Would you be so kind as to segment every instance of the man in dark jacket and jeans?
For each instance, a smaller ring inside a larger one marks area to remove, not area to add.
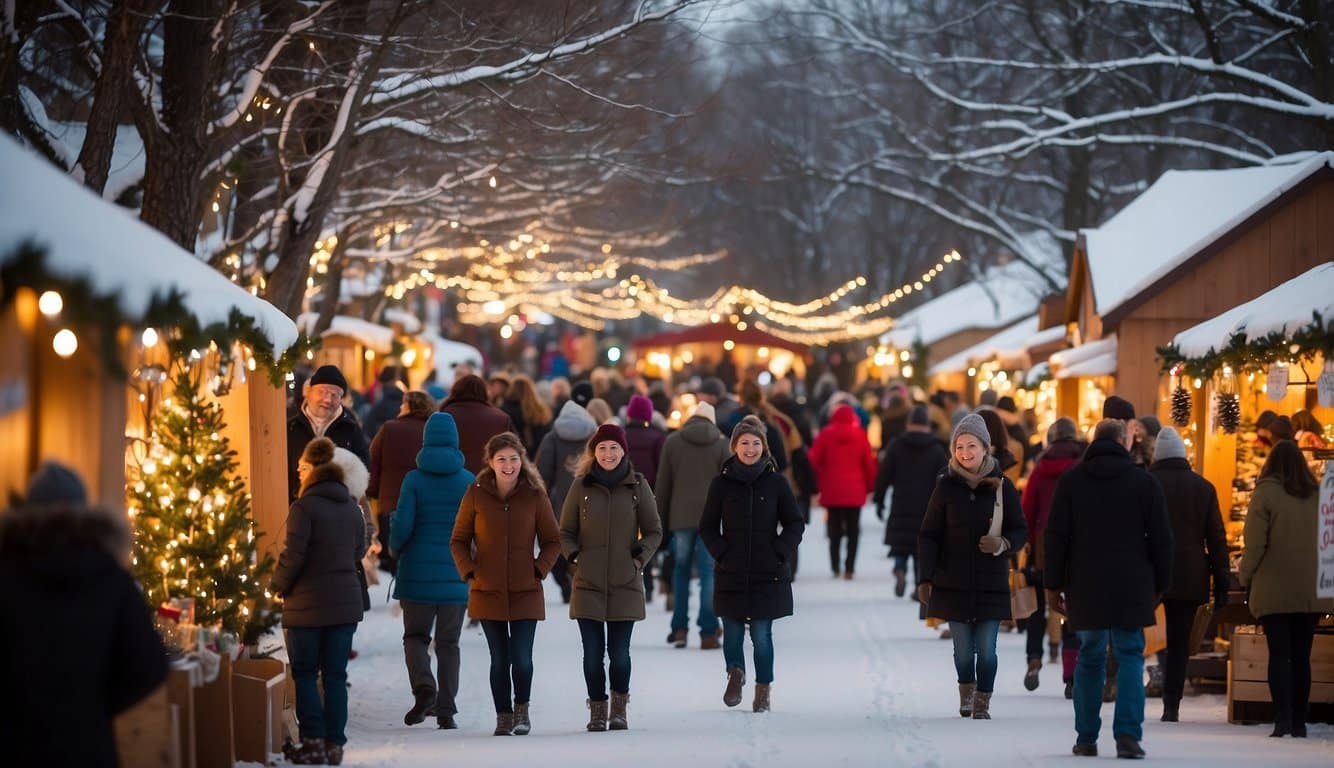
[[[1160,666],[1165,670],[1163,685],[1163,722],[1177,722],[1183,693],[1187,663],[1192,651],[1189,641],[1197,609],[1212,593],[1216,610],[1225,603],[1230,575],[1225,531],[1214,485],[1190,469],[1183,440],[1173,428],[1167,427],[1159,432],[1150,472],[1160,483],[1164,491],[1173,534],[1174,548],[1171,587],[1165,592],[1163,602],[1166,619],[1167,650],[1159,655]]]
[[[893,488],[892,502],[883,542],[890,547],[890,556],[894,558],[895,596],[902,597],[906,590],[906,576],[909,557],[913,558],[915,584],[917,577],[917,540],[926,509],[938,477],[949,461],[944,447],[931,431],[928,407],[919,404],[912,409],[907,420],[906,431],[891,442],[885,452],[878,469],[873,496],[878,519],[885,520],[885,502],[888,489]]]
[[[1084,756],[1096,756],[1109,635],[1118,663],[1117,690],[1113,729],[1119,758],[1143,758],[1141,745],[1145,700],[1143,673],[1144,627],[1155,624],[1154,608],[1170,583],[1172,560],[1172,535],[1163,492],[1157,480],[1133,464],[1128,451],[1132,437],[1123,421],[1108,419],[1099,423],[1083,462],[1063,475],[1057,486],[1046,533],[1045,583],[1049,604],[1065,615],[1079,636],[1080,648],[1075,676],[1074,701],[1077,740],[1072,752]]]

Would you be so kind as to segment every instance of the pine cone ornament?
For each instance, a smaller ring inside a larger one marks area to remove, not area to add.
[[[1184,427],[1188,425],[1191,417],[1191,396],[1188,390],[1179,383],[1171,396],[1171,420],[1176,427]]]
[[[1221,394],[1217,396],[1216,417],[1219,424],[1226,434],[1235,434],[1238,430],[1240,422],[1240,404],[1238,394]]]

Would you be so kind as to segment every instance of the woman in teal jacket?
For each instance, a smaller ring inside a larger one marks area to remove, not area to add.
[[[458,573],[449,546],[460,502],[475,478],[464,466],[457,427],[451,414],[438,412],[430,416],[425,428],[423,446],[417,457],[417,469],[406,474],[391,518],[389,542],[391,553],[399,560],[393,597],[399,600],[403,610],[405,659],[415,702],[403,719],[408,726],[422,722],[433,712],[440,728],[454,729],[460,663],[459,638],[467,607],[468,587]],[[436,641],[438,686],[431,672],[429,652],[434,624]]]

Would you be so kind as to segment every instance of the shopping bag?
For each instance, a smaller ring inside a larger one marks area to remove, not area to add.
[[[1012,619],[1017,620],[1026,619],[1037,611],[1038,607],[1036,588],[1031,586],[1021,570],[1011,569],[1009,578],[1010,586],[1010,598]]]
[[[1165,611],[1160,603],[1156,608],[1155,613],[1156,623],[1149,627],[1144,628],[1145,645],[1144,656],[1152,656],[1167,648]]]

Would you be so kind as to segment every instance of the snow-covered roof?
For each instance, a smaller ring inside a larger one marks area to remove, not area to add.
[[[1015,261],[988,269],[980,279],[969,282],[928,301],[907,312],[896,321],[895,328],[881,337],[881,343],[900,348],[908,348],[917,340],[929,346],[956,333],[969,329],[1003,329],[1036,311],[1043,296],[1051,291],[1047,282],[1025,263]]]
[[[1024,344],[1024,349],[1026,352],[1033,349],[1045,346],[1064,339],[1067,332],[1065,326],[1058,325],[1038,332],[1026,340]]]
[[[19,244],[29,240],[45,250],[44,268],[54,275],[69,279],[85,279],[96,293],[116,296],[120,310],[129,318],[142,318],[154,298],[178,292],[184,305],[203,326],[227,323],[234,308],[255,320],[256,328],[268,338],[278,356],[294,344],[298,333],[292,321],[271,304],[248,293],[129,212],[102,199],[4,134],[0,136],[0,248],[0,261],[13,257]]]
[[[351,316],[339,315],[332,319],[330,327],[322,333],[321,337],[332,335],[340,335],[348,337],[379,354],[387,354],[391,352],[395,334],[392,329]],[[297,317],[297,324],[308,336],[313,333],[319,317],[319,313],[304,313]]]
[[[479,372],[483,366],[483,358],[480,350],[470,345],[434,335],[423,334],[422,339],[432,344],[433,354],[431,365],[436,369],[436,382],[446,387],[452,385],[454,378],[454,366],[463,363],[468,363]]]
[[[1118,347],[1117,338],[1115,334],[1107,338],[1089,342],[1081,345],[1052,355],[1049,361],[1054,378],[1062,379],[1092,376],[1101,376],[1114,375],[1117,367],[1117,355]]]
[[[383,319],[387,322],[396,323],[402,326],[404,333],[411,335],[419,334],[422,329],[422,321],[409,311],[393,308],[388,308],[383,313]]]
[[[1325,167],[1334,167],[1334,152],[1324,152],[1295,164],[1212,171],[1168,171],[1139,196],[1099,228],[1082,230],[1097,313],[1105,316],[1133,298],[1291,188]]]
[[[1319,312],[1326,321],[1334,320],[1334,260],[1320,265],[1278,286],[1253,300],[1240,305],[1212,319],[1179,333],[1173,341],[1179,352],[1187,358],[1198,358],[1226,348],[1234,335],[1241,334],[1249,341],[1275,332],[1287,333],[1312,323],[1312,312]]]
[[[1024,374],[1023,381],[1023,385],[1027,388],[1032,388],[1038,385],[1042,380],[1051,376],[1050,366],[1046,360],[1033,366]]]
[[[1027,363],[1024,344],[1038,328],[1039,320],[1036,314],[992,336],[928,368],[929,375],[963,372],[974,363],[998,358],[1004,363],[1016,363],[1023,368]]]

